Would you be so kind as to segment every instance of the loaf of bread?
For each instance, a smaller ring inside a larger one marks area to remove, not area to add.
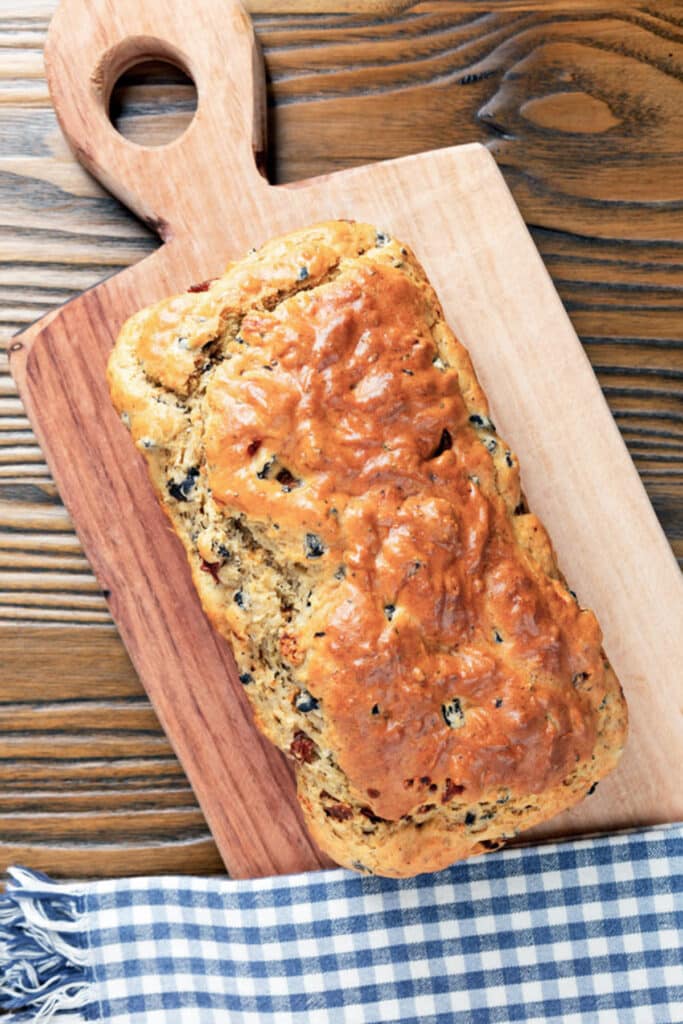
[[[617,762],[626,737],[627,711],[619,683],[601,648],[601,632],[593,612],[583,609],[560,575],[548,535],[521,495],[518,460],[496,431],[468,354],[445,323],[437,297],[412,253],[400,242],[366,224],[335,220],[277,239],[229,266],[223,275],[132,316],[122,329],[108,365],[112,399],[148,464],[155,491],[185,548],[204,609],[217,630],[229,640],[258,726],[296,765],[299,798],[312,836],[336,862],[362,872],[401,877],[439,869],[460,858],[489,850],[581,800]]]

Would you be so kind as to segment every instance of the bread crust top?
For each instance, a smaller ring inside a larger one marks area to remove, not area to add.
[[[231,265],[222,277],[146,311],[135,328],[135,351],[148,377],[172,393],[187,394],[200,373],[206,349],[230,321],[237,326],[236,343],[212,371],[201,407],[206,483],[216,505],[254,521],[276,541],[282,558],[305,569],[316,585],[311,613],[296,634],[281,638],[281,649],[312,697],[324,707],[328,741],[354,795],[384,820],[397,821],[415,809],[418,792],[443,803],[460,793],[475,801],[499,785],[517,795],[542,793],[557,784],[594,751],[604,699],[621,691],[601,649],[601,633],[593,612],[582,609],[560,575],[546,530],[523,502],[516,457],[497,434],[468,355],[447,326],[436,295],[410,250],[368,225],[336,221],[270,243],[253,259]],[[115,403],[129,414],[134,438],[152,436],[174,411],[135,399],[118,373],[110,375]]]

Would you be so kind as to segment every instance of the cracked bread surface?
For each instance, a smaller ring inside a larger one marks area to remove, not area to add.
[[[371,225],[336,220],[276,239],[229,266],[222,276],[142,311],[125,323],[109,361],[111,398],[145,458],[156,493],[184,546],[207,617],[230,642],[258,726],[296,765],[298,793],[309,829],[322,849],[342,865],[374,874],[405,876],[443,868],[455,860],[490,849],[581,800],[617,762],[626,737],[627,715],[621,688],[601,648],[601,632],[593,612],[582,608],[561,577],[547,532],[523,501],[516,456],[496,432],[469,357],[446,324],[437,297],[411,251]]]

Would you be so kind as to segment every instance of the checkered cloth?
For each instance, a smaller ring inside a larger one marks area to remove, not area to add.
[[[683,1019],[683,824],[611,836],[500,852],[457,865],[441,873],[400,881],[360,876],[341,870],[251,881],[174,877],[121,880],[65,886],[22,868],[10,870],[6,897],[0,899],[0,1006],[13,1011],[8,1020],[105,1021],[114,1024],[425,1024],[506,1024],[513,1021],[576,1024],[681,1024]]]

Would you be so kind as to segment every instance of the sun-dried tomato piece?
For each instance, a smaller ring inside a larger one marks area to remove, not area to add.
[[[349,805],[342,803],[338,803],[324,808],[325,814],[337,821],[343,821],[352,818],[353,814],[353,810]]]
[[[290,752],[299,762],[310,764],[316,759],[317,755],[315,744],[313,740],[303,731],[297,731],[294,735],[290,748]]]
[[[212,279],[209,279],[199,282],[188,287],[187,291],[190,293],[195,293],[204,292],[208,290],[210,286],[216,278]]]
[[[462,794],[464,791],[464,786],[453,783],[450,778],[446,778],[444,789],[441,800],[442,805],[448,803],[454,796]]]
[[[201,570],[211,575],[216,583],[220,582],[218,574],[218,571],[221,565],[221,562],[209,562],[203,559],[201,560]]]

